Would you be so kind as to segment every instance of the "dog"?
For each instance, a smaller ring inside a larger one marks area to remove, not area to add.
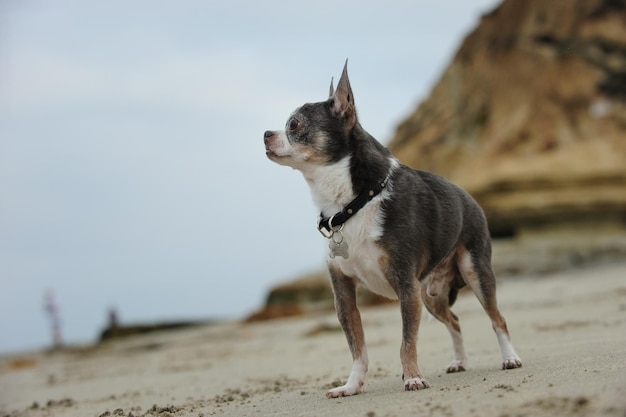
[[[326,101],[304,104],[291,114],[283,131],[265,131],[264,136],[266,155],[273,162],[299,170],[310,187],[313,199],[320,211],[318,229],[329,242],[328,265],[338,319],[345,334],[353,359],[352,367],[346,384],[328,391],[326,397],[333,398],[354,395],[361,391],[368,366],[368,358],[361,319],[356,300],[356,287],[359,282],[376,294],[399,300],[402,324],[402,340],[400,352],[404,389],[409,391],[425,389],[429,386],[418,366],[416,344],[423,302],[429,312],[446,326],[452,338],[454,359],[447,367],[448,373],[466,371],[468,363],[458,318],[451,310],[460,289],[467,285],[472,289],[492,322],[502,354],[502,369],[521,368],[522,363],[511,342],[506,323],[497,306],[495,277],[491,265],[491,241],[483,210],[468,193],[440,176],[428,172],[412,169],[399,163],[384,146],[363,129],[358,120],[352,91],[348,77],[347,60],[335,91],[331,78],[329,97]]]

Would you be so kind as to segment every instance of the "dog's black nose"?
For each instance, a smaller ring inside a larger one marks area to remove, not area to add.
[[[264,132],[264,138],[267,139],[274,135],[274,132],[269,130],[268,130]]]

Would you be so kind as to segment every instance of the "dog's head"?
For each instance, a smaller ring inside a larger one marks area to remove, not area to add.
[[[339,161],[350,153],[350,133],[357,123],[357,118],[353,95],[348,78],[347,61],[335,92],[332,81],[328,100],[316,103],[308,103],[295,110],[288,119],[284,130],[278,131],[266,131],[264,135],[266,154],[269,159],[279,164],[302,170],[311,165],[319,166]]]

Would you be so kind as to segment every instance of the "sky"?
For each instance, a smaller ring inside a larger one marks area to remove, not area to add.
[[[5,0],[0,3],[0,353],[42,348],[51,345],[51,324],[43,305],[46,293],[54,292],[65,343],[93,343],[106,323],[109,309],[116,309],[122,323],[243,317],[262,306],[268,290],[274,285],[325,267],[326,243],[316,230],[317,213],[305,181],[298,172],[271,162],[264,156],[263,131],[282,129],[289,114],[302,103],[326,100],[331,77],[339,78],[346,57],[361,125],[384,144],[390,140],[396,125],[426,97],[463,39],[478,23],[481,15],[496,7],[496,0],[389,0],[385,2],[321,0],[303,3],[281,0],[252,1],[150,0],[91,2],[79,0]]]

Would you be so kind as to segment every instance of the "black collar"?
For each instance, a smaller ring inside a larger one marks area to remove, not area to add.
[[[353,200],[349,203],[339,212],[329,217],[324,217],[322,212],[320,215],[318,225],[318,229],[323,236],[327,238],[332,237],[333,232],[337,230],[377,195],[381,193],[383,189],[387,186],[389,179],[393,171],[392,169],[382,182],[376,184],[360,194]]]

